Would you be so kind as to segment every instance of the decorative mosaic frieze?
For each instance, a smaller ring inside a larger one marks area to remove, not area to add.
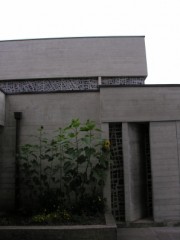
[[[145,78],[143,77],[104,77],[103,79],[102,77],[101,84],[104,85],[143,85],[145,81]]]
[[[80,91],[97,91],[99,88],[98,82],[98,78],[93,77],[91,78],[80,78],[52,79],[36,80],[38,79],[30,80],[12,80],[0,81],[0,90],[1,90],[6,94],[32,93],[47,93],[51,92]],[[124,85],[143,85],[145,80],[145,78],[139,77],[102,77],[101,81],[101,85],[113,86]]]
[[[109,136],[111,144],[111,163],[110,167],[111,179],[111,195],[112,209],[112,213],[115,217],[116,221],[121,222],[125,221],[125,204],[124,183],[124,174],[123,157],[122,136],[122,124],[120,123],[110,123],[109,126]]]
[[[22,80],[16,81],[18,80],[8,81],[4,81],[0,82],[0,90],[7,94],[28,93],[38,93],[47,92],[45,93],[52,92],[75,91],[93,91],[98,90],[98,83],[97,78],[91,78],[77,79],[73,78],[75,79],[58,79],[38,80]]]

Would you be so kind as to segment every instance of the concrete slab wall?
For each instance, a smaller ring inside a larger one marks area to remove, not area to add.
[[[160,87],[161,86],[153,87],[148,86],[142,87],[116,87],[100,88],[101,102],[101,118],[102,122],[141,122],[176,120],[180,120],[180,116],[179,112],[180,106],[180,87],[170,87],[166,86]]]
[[[60,77],[67,77],[118,76],[147,76],[146,56],[145,51],[144,37],[87,37],[83,38],[48,39],[12,41],[0,41],[0,80],[15,79],[51,78]]]
[[[17,95],[7,96],[6,101],[6,127],[1,132],[2,139],[1,144],[1,150],[0,165],[1,169],[0,174],[0,208],[3,209],[12,207],[14,202],[14,191],[15,157],[15,127],[16,123],[14,117],[14,112],[22,112],[22,117],[20,131],[20,144],[34,142],[34,138],[31,138],[30,135],[37,135],[37,129],[43,124],[46,134],[50,135],[60,127],[67,126],[73,118],[79,118],[83,123],[88,119],[96,121],[98,127],[100,127],[99,108],[99,94],[95,92],[91,93],[81,93],[45,94]]]
[[[4,126],[5,120],[5,97],[4,92],[3,94],[0,90],[0,125],[3,126]]]
[[[179,130],[180,122],[170,121],[172,122],[156,122],[150,123],[150,139],[151,153],[152,169],[153,191],[153,200],[154,216],[154,220],[157,221],[180,220],[180,182],[179,153],[180,149],[179,140],[179,136],[180,132]]]

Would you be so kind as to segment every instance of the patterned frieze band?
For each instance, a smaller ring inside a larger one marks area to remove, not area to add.
[[[70,78],[51,79],[35,80],[37,79],[31,80],[10,80],[0,81],[0,90],[1,90],[6,94],[32,93],[40,93],[57,92],[61,92],[88,91],[97,91],[99,88],[98,82],[98,78],[92,77],[94,78]],[[144,82],[145,78],[139,77],[104,77],[101,81],[102,86],[103,85],[111,85],[109,86],[118,85],[140,85],[144,84]]]
[[[145,78],[143,77],[106,77],[102,78],[101,84],[104,85],[143,85],[145,80]]]
[[[35,80],[22,80],[16,81],[18,80],[0,82],[0,88],[3,92],[7,94],[28,93],[43,93],[54,92],[75,91],[89,91],[98,90],[98,85],[97,78],[87,78],[83,79],[55,79]]]

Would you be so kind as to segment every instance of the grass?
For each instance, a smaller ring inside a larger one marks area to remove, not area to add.
[[[64,212],[63,215],[55,213],[51,213],[45,214],[46,213],[29,216],[24,216],[20,214],[11,213],[11,214],[0,216],[0,226],[8,226],[13,225],[15,226],[20,225],[24,226],[33,225],[56,225],[54,226],[61,225],[82,225],[105,224],[105,219],[103,214],[97,214],[94,216],[88,216],[84,214],[78,215],[71,215],[67,213]]]

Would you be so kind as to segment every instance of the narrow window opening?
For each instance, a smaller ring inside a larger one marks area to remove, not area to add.
[[[152,218],[153,214],[152,194],[152,181],[151,164],[150,147],[149,127],[149,124],[144,124],[144,157],[145,161],[146,175],[146,200],[147,212],[147,216],[148,218]]]
[[[124,184],[124,176],[123,161],[123,157],[122,136],[122,124],[120,123],[110,123],[109,126],[109,134],[111,145],[111,165],[110,169],[111,175],[111,193],[112,209],[112,213],[115,217],[116,221],[121,222],[125,221],[125,205]]]

